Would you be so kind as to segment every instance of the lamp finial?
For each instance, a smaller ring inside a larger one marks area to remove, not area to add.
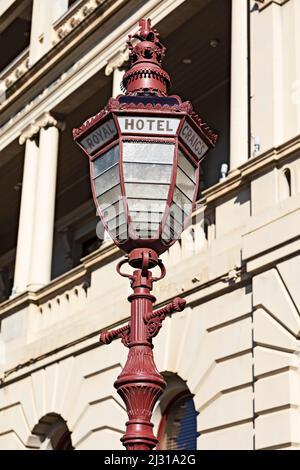
[[[124,76],[122,82],[124,90],[126,94],[135,95],[141,94],[146,95],[161,95],[163,96],[167,94],[167,90],[170,84],[170,77],[163,69],[161,65],[166,49],[160,41],[158,30],[151,28],[151,19],[141,19],[139,22],[140,30],[132,36],[130,34],[127,42],[129,49],[129,54],[131,66]]]

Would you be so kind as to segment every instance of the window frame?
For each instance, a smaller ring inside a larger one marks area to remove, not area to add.
[[[158,428],[157,436],[158,440],[158,444],[157,445],[156,450],[169,450],[167,449],[162,449],[161,445],[165,434],[166,427],[170,413],[171,412],[173,408],[175,403],[180,401],[185,398],[189,398],[194,399],[194,396],[189,390],[185,389],[173,396],[167,405],[165,409],[162,414],[160,422]],[[196,440],[198,436],[198,433],[196,430]],[[197,411],[195,407],[195,411],[197,414]]]

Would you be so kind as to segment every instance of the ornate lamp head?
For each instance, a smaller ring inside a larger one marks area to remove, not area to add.
[[[178,95],[167,96],[167,89],[170,83],[169,75],[162,69],[161,64],[166,49],[160,42],[158,32],[151,28],[151,20],[140,20],[140,32],[129,38],[131,67],[125,74],[123,79],[124,95],[120,94],[116,99],[110,99],[107,106],[97,114],[88,120],[78,129],[73,130],[74,139],[89,158],[90,162],[91,183],[95,204],[105,227],[117,245],[128,253],[137,248],[150,248],[161,254],[179,238],[187,223],[192,212],[198,190],[200,163],[210,149],[215,146],[217,136],[194,112],[190,102],[182,102]],[[133,45],[133,39],[140,41]]]

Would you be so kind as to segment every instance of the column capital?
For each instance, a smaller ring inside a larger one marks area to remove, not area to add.
[[[23,130],[19,138],[19,144],[22,145],[28,140],[32,139],[35,135],[37,135],[40,129],[38,125],[36,123],[32,123]]]
[[[129,52],[128,48],[124,48],[126,49],[121,50],[109,59],[105,69],[105,75],[108,76],[112,74],[114,70],[120,67],[126,62],[129,60]]]
[[[61,116],[51,114],[50,112],[46,112],[40,116],[37,121],[38,126],[39,124],[40,129],[51,127],[55,127],[62,131],[65,129],[65,124]]]
[[[55,116],[48,112],[44,112],[34,123],[32,123],[23,130],[19,138],[19,144],[22,145],[29,139],[33,139],[37,135],[41,129],[45,129],[49,127],[56,127],[62,131],[65,129],[65,123],[57,116]]]

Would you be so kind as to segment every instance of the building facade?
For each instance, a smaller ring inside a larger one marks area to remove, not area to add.
[[[218,145],[208,156],[202,168],[199,201],[191,224],[172,248],[163,257],[168,274],[153,290],[160,307],[179,294],[187,300],[186,310],[168,317],[153,345],[156,362],[168,385],[155,409],[153,420],[161,449],[295,449],[300,447],[300,380],[299,369],[300,301],[300,96],[300,1],[292,0],[0,0],[0,121],[0,449],[120,449],[127,414],[113,383],[125,363],[127,351],[119,341],[101,347],[98,332],[127,323],[129,284],[115,272],[116,261],[122,256],[98,223],[90,190],[88,163],[72,141],[72,129],[105,106],[107,99],[120,93],[120,81],[128,64],[127,35],[136,32],[139,19],[150,17],[168,50],[163,66],[171,75],[173,92],[191,101],[198,112],[220,136]]]

